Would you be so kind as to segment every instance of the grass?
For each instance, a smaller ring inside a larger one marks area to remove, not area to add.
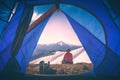
[[[83,74],[83,73],[91,71],[93,68],[92,64],[90,63],[79,63],[75,64],[51,64],[51,68],[55,69],[56,71],[57,69],[57,73],[55,74]],[[39,64],[29,64],[29,65],[26,71],[27,74],[39,74]]]

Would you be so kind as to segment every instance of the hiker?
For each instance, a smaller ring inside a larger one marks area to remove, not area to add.
[[[69,52],[72,50],[68,49],[67,49],[62,61],[62,64],[73,64],[73,58],[72,53]]]
[[[39,70],[40,74],[56,74],[56,70],[50,67],[50,62],[48,60],[48,63],[44,63],[44,61],[41,61],[39,65],[40,65],[40,69]]]

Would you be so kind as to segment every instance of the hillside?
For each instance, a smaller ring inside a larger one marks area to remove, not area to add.
[[[82,74],[86,72],[92,71],[93,67],[91,63],[78,63],[76,64],[51,64],[51,68],[52,68],[58,71],[57,72],[56,74]],[[29,64],[29,65],[26,72],[28,74],[39,74],[39,65],[37,64]]]

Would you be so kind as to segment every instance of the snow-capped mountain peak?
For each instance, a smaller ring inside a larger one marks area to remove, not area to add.
[[[61,46],[63,46],[65,43],[63,41],[59,41],[57,44]]]

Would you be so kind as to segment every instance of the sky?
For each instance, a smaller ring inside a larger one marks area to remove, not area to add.
[[[55,43],[61,41],[65,42],[66,43],[77,45],[80,45],[80,40],[79,42],[78,38],[73,29],[71,26],[71,25],[64,14],[60,11],[57,11],[53,13],[45,27],[38,42],[38,44],[46,44]],[[38,13],[34,12],[32,20],[34,21],[35,20],[42,15],[40,14],[36,14]]]

